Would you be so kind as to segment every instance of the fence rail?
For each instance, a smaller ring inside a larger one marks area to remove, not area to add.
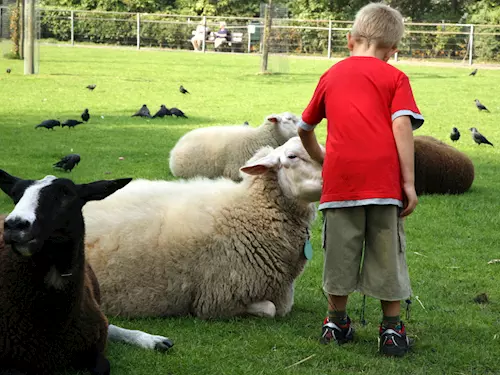
[[[40,38],[44,40],[71,43],[95,43],[133,46],[137,48],[152,47],[175,49],[193,49],[190,39],[195,28],[201,20],[213,31],[217,30],[220,21],[225,21],[231,33],[242,33],[242,40],[231,46],[231,52],[250,53],[260,53],[262,49],[263,18],[227,17],[204,17],[188,15],[132,13],[40,8]],[[474,60],[500,61],[500,25],[484,25],[437,23],[405,23],[405,35],[399,46],[398,59],[413,58],[462,60],[472,64]],[[341,57],[347,55],[345,36],[353,21],[280,19],[273,19],[270,49],[270,53],[303,54],[330,57]],[[0,25],[1,37],[8,37],[9,8],[0,6]],[[213,47],[208,43],[203,43],[203,51]]]

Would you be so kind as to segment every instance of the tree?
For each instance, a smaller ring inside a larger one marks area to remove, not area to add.
[[[272,0],[268,0],[268,4],[266,5],[265,12],[265,21],[263,37],[263,49],[261,61],[261,73],[267,73],[268,61],[269,49],[271,29],[272,23]]]

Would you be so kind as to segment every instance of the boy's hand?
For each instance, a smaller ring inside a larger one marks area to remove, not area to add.
[[[400,217],[405,217],[411,214],[414,210],[415,209],[418,202],[418,198],[416,192],[414,184],[403,184],[403,195],[404,193],[403,202],[404,208],[400,215]]]

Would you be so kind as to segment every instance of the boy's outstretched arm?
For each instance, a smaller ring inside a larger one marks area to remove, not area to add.
[[[306,151],[307,151],[311,158],[322,165],[324,160],[324,152],[317,140],[313,129],[309,131],[299,127],[298,130],[298,134]]]
[[[415,186],[414,159],[414,144],[412,126],[411,121],[409,116],[400,116],[395,118],[392,124],[393,133],[397,148],[398,153],[403,184],[404,202],[404,208],[400,216],[404,217],[412,213],[418,202]]]

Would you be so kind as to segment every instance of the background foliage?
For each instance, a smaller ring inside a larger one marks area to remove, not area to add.
[[[42,0],[40,5],[72,8],[77,9],[135,12],[173,12],[182,14],[203,15],[238,16],[249,17],[260,16],[260,4],[265,0],[145,0]],[[494,0],[385,0],[388,4],[400,10],[404,16],[414,21],[439,22],[443,20],[451,22],[466,22],[471,21],[480,23],[498,16],[500,1]],[[288,6],[290,11],[289,17],[297,18],[352,19],[359,8],[371,1],[367,0],[283,0],[275,2]]]

